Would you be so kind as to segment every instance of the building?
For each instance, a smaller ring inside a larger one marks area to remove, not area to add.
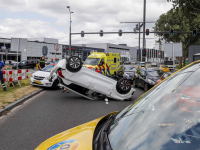
[[[137,48],[135,47],[130,47],[125,44],[121,44],[117,45],[118,44],[102,43],[97,43],[93,44],[75,44],[73,45],[80,46],[87,48],[87,47],[100,48],[105,50],[105,52],[119,53],[120,55],[129,59],[130,60],[137,60]]]
[[[200,60],[200,45],[191,45],[193,46],[189,46],[188,59],[188,63],[191,63],[195,61]]]
[[[69,45],[59,44],[59,48],[56,52],[55,48],[55,44],[59,43],[58,39],[48,38],[28,38],[30,39],[22,38],[13,38],[9,39],[5,38],[0,38],[0,60],[6,59],[5,50],[8,51],[7,60],[15,60],[17,61],[33,59],[39,59],[43,56],[42,51],[43,46],[47,46],[48,50],[48,53],[46,57],[47,57],[49,61],[52,57],[54,59],[56,56],[58,59],[62,59],[66,57],[65,56],[66,52],[68,56],[69,52]],[[84,61],[90,53],[95,51],[96,52],[102,52],[106,51],[102,48],[85,47],[79,46],[72,46],[71,51],[72,49],[72,55],[79,56],[80,56]],[[17,58],[18,55],[18,60]]]
[[[142,49],[142,61],[151,62],[162,62],[164,59],[164,51],[160,51],[160,50],[145,48],[147,49]],[[141,49],[139,50],[138,48],[137,51],[138,60],[141,60]]]
[[[101,48],[86,47],[80,46],[76,46],[72,45],[71,48],[71,52],[72,56],[79,56],[84,62],[88,56],[93,52],[105,52],[105,49]],[[69,53],[69,45],[62,45],[62,58],[65,58],[66,54],[68,57]]]
[[[0,47],[1,45],[0,54],[0,58],[1,60],[6,59],[5,50],[7,50],[8,51],[7,60],[18,60],[18,61],[32,59],[39,59],[43,56],[42,52],[42,48],[43,46],[47,46],[48,48],[48,54],[47,56],[49,60],[56,57],[59,59],[62,59],[62,45],[60,45],[60,47],[58,51],[55,50],[54,47],[55,44],[58,43],[58,40],[49,38],[42,38],[32,39],[18,38],[14,38],[8,39],[0,38]],[[18,55],[18,59],[17,58]]]

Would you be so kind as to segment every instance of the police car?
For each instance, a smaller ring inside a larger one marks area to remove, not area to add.
[[[121,78],[118,80],[108,77],[102,74],[92,70],[85,66],[82,66],[82,63],[80,58],[76,56],[73,56],[68,59],[64,59],[60,60],[56,66],[52,69],[51,74],[49,80],[51,81],[54,76],[55,72],[57,73],[59,82],[59,86],[64,87],[86,98],[93,100],[95,100],[99,98],[110,98],[118,100],[131,100],[133,95],[135,91],[131,86],[130,80],[129,80],[125,78]]]
[[[49,76],[51,71],[56,64],[54,63],[52,64],[51,64],[47,66],[40,71],[36,71],[36,72],[32,74],[31,79],[31,85],[45,87],[50,87],[54,89],[58,88],[58,81],[56,73],[55,72],[52,76],[52,80],[51,83],[48,79]]]

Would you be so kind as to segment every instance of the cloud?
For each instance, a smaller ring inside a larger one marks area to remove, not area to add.
[[[12,18],[12,16],[3,19],[0,25],[1,36],[12,37],[50,37],[59,39],[60,43],[68,43],[69,31],[69,10],[65,7],[69,5],[71,10],[75,13],[72,14],[72,32],[81,32],[82,30],[86,32],[97,32],[101,30],[106,31],[115,31],[117,32],[120,28],[123,31],[132,31],[136,24],[135,23],[119,24],[122,22],[143,21],[143,1],[139,0],[123,0],[125,1],[117,0],[72,0],[27,0],[0,0],[0,8],[9,11],[15,12],[24,11],[33,13],[52,18],[56,20],[53,25],[51,21],[45,20],[47,21],[40,20],[36,18],[34,19],[29,18],[25,19],[21,19],[20,16],[16,19]],[[82,43],[113,43],[119,44],[122,43],[126,43],[131,46],[137,46],[138,44],[138,34],[123,34],[121,38],[116,34],[114,35],[104,35],[103,37],[99,37],[99,35],[87,35],[83,38],[79,35],[72,35],[72,43],[77,44]],[[171,3],[167,3],[166,0],[152,0],[147,2],[146,21],[156,21],[161,14],[166,12],[172,7]],[[154,47],[155,39],[147,39],[147,47]],[[151,31],[154,24],[146,24],[146,28],[149,28]],[[150,34],[147,38],[153,38],[155,34]]]

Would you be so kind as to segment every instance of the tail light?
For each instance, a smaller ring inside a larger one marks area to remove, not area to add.
[[[63,78],[64,78],[63,73],[62,75],[62,70],[60,69],[58,69],[58,75]]]

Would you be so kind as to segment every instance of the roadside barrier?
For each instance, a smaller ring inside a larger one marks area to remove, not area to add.
[[[20,82],[22,82],[26,84],[26,83],[25,79],[29,79],[28,72],[30,71],[27,69],[23,69],[19,70],[7,70],[3,71],[3,79],[5,83],[6,86],[7,86],[9,86],[11,83],[14,88],[15,86],[14,82],[17,82],[19,84],[20,88],[21,86]],[[7,82],[7,85],[6,85],[6,84]],[[2,85],[1,86],[2,88]]]

